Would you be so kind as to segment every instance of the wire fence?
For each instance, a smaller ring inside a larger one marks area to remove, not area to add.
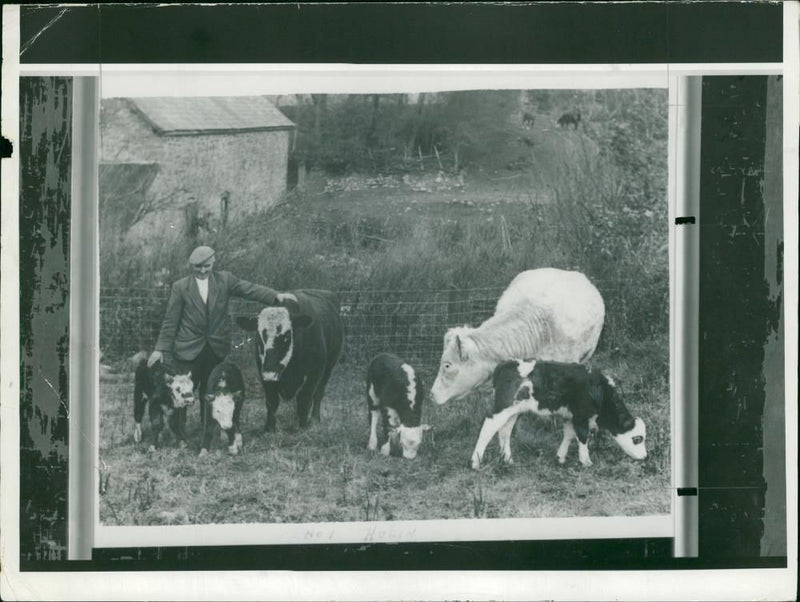
[[[345,329],[345,340],[342,361],[362,364],[381,351],[396,353],[405,360],[421,365],[438,363],[441,353],[444,333],[452,326],[468,324],[477,325],[492,315],[503,288],[385,291],[338,291],[342,305],[340,313]],[[128,358],[140,350],[151,351],[158,337],[169,293],[169,288],[145,289],[103,288],[100,292],[100,347],[107,362]],[[229,315],[232,322],[232,361],[251,357],[253,352],[249,334],[234,324],[236,316],[256,315],[263,305],[233,298],[229,305]]]

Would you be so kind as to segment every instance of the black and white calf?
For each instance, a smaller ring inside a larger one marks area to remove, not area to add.
[[[175,435],[181,447],[186,447],[185,436],[186,408],[194,403],[193,384],[191,374],[175,375],[160,362],[155,363],[152,367],[148,367],[146,359],[141,359],[135,371],[134,398],[134,442],[139,443],[142,439],[141,423],[143,418],[145,407],[149,402],[149,416],[152,432],[152,441],[148,451],[153,451],[159,444],[159,437],[164,425],[164,415],[168,420],[169,427]]]
[[[229,454],[236,455],[243,449],[243,443],[239,423],[245,395],[244,381],[240,370],[235,364],[226,361],[216,366],[210,375],[207,384],[205,399],[206,409],[204,415],[203,431],[200,455],[206,456],[215,426],[220,426],[222,437],[227,436]]]
[[[590,428],[606,429],[626,454],[639,461],[647,456],[645,443],[646,429],[643,421],[630,415],[619,395],[612,379],[584,365],[573,363],[513,360],[500,364],[493,373],[494,401],[493,413],[484,420],[472,457],[472,468],[479,468],[487,445],[497,432],[502,455],[507,463],[512,463],[510,437],[519,414],[528,411],[540,416],[558,415],[564,418],[563,439],[557,451],[558,463],[564,463],[572,438],[578,438],[579,460],[585,466],[591,466],[587,442]]]
[[[424,395],[423,386],[412,367],[393,354],[381,353],[372,360],[367,370],[367,399],[370,421],[370,431],[368,449],[375,451],[378,447],[377,424],[382,417],[383,436],[386,440],[381,447],[381,452],[385,455],[390,455],[393,439],[398,436],[404,458],[413,459],[417,456],[424,432],[430,429],[429,425],[420,423]]]

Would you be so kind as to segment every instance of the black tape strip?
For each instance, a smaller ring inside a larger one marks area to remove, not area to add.
[[[2,137],[0,140],[0,156],[3,158],[10,158],[13,153],[13,145],[9,139]]]

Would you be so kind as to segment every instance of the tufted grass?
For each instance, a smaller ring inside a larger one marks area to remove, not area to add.
[[[253,366],[243,365],[248,389],[242,420],[245,454],[231,457],[218,437],[212,443],[213,450],[206,458],[198,458],[200,431],[198,407],[191,409],[187,427],[190,446],[179,450],[170,434],[165,436],[163,448],[148,454],[149,422],[144,418],[144,442],[136,446],[132,437],[132,379],[101,383],[100,449],[101,471],[108,485],[100,500],[100,522],[107,525],[163,525],[225,523],[288,523],[428,519],[591,516],[637,516],[669,513],[670,431],[665,341],[655,341],[612,356],[596,356],[594,364],[618,375],[630,412],[643,417],[648,427],[648,458],[641,463],[627,458],[606,433],[595,434],[589,446],[594,466],[585,469],[579,464],[574,441],[565,465],[559,466],[554,455],[562,434],[559,422],[522,415],[511,439],[515,465],[502,464],[496,439],[488,446],[483,468],[476,472],[467,466],[482,420],[491,402],[488,386],[465,398],[440,407],[426,401],[423,419],[435,427],[425,440],[415,461],[385,456],[366,450],[368,429],[363,366],[339,365],[330,383],[322,407],[322,421],[303,431],[298,428],[293,403],[281,403],[276,434],[261,434],[266,412]],[[430,386],[432,366],[420,370]]]
[[[597,282],[606,302],[607,318],[593,365],[608,372],[621,387],[628,409],[647,423],[649,456],[640,463],[626,457],[606,433],[595,435],[589,445],[593,467],[580,466],[574,441],[563,467],[554,456],[562,435],[558,422],[522,416],[511,439],[515,465],[502,465],[496,439],[489,444],[481,471],[467,466],[491,396],[488,388],[439,408],[426,401],[422,419],[434,426],[414,462],[367,451],[368,425],[365,397],[365,365],[338,365],[322,403],[322,422],[302,431],[297,427],[294,403],[281,403],[276,434],[262,434],[266,411],[249,352],[239,362],[249,387],[242,420],[245,454],[232,458],[217,437],[209,457],[198,458],[200,431],[198,407],[191,410],[187,427],[191,446],[178,450],[169,435],[156,453],[146,453],[149,424],[144,420],[144,444],[133,444],[132,374],[100,384],[100,469],[108,484],[100,498],[100,520],[107,525],[330,522],[376,520],[592,516],[634,516],[664,514],[670,512],[670,428],[666,204],[659,192],[645,198],[625,188],[635,176],[621,174],[604,163],[575,165],[571,157],[559,157],[567,167],[547,185],[503,173],[469,178],[466,189],[431,193],[394,189],[333,193],[310,190],[275,210],[231,225],[210,241],[220,254],[220,267],[282,290],[305,286],[358,290],[387,290],[502,287],[520,270],[546,266],[581,270]],[[109,256],[103,273],[106,283],[132,286],[133,278],[119,277]],[[429,388],[437,365],[415,366]],[[580,134],[569,134],[564,149],[582,149]],[[661,169],[652,190],[666,188],[666,160]],[[164,266],[154,261],[140,270],[143,279]]]

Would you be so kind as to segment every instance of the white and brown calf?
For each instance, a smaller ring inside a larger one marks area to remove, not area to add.
[[[372,360],[367,370],[367,400],[370,422],[368,449],[373,450],[378,449],[378,437],[377,430],[378,422],[382,417],[383,436],[385,441],[380,447],[381,453],[388,456],[392,450],[392,441],[398,438],[404,459],[414,459],[417,455],[424,432],[430,429],[429,425],[420,423],[424,395],[423,386],[412,367],[393,354],[381,353]]]
[[[205,399],[203,401],[206,405],[200,456],[205,456],[208,451],[215,426],[219,426],[223,439],[227,434],[228,450],[231,455],[238,455],[243,450],[243,442],[239,424],[240,417],[245,395],[244,381],[240,370],[235,364],[226,361],[216,366],[209,376],[207,383]]]
[[[564,418],[563,439],[557,451],[558,462],[564,464],[572,438],[578,438],[579,461],[585,466],[591,466],[588,448],[589,429],[606,429],[626,454],[639,461],[647,456],[645,441],[646,431],[644,422],[639,418],[633,418],[624,405],[612,380],[599,372],[580,364],[538,361],[513,360],[500,364],[493,373],[494,401],[493,413],[484,420],[472,457],[472,468],[479,468],[488,444],[497,433],[504,460],[508,463],[513,463],[510,444],[511,434],[518,416],[524,412],[531,412],[539,416],[559,415]]]
[[[133,437],[136,444],[142,441],[142,422],[145,406],[148,405],[152,436],[152,442],[149,447],[149,451],[153,451],[158,447],[160,434],[163,429],[165,415],[170,428],[177,438],[180,447],[186,447],[185,436],[186,408],[194,403],[193,383],[191,373],[175,375],[160,362],[155,363],[152,367],[148,367],[146,359],[142,358],[136,368],[134,390],[134,417],[135,421]]]

